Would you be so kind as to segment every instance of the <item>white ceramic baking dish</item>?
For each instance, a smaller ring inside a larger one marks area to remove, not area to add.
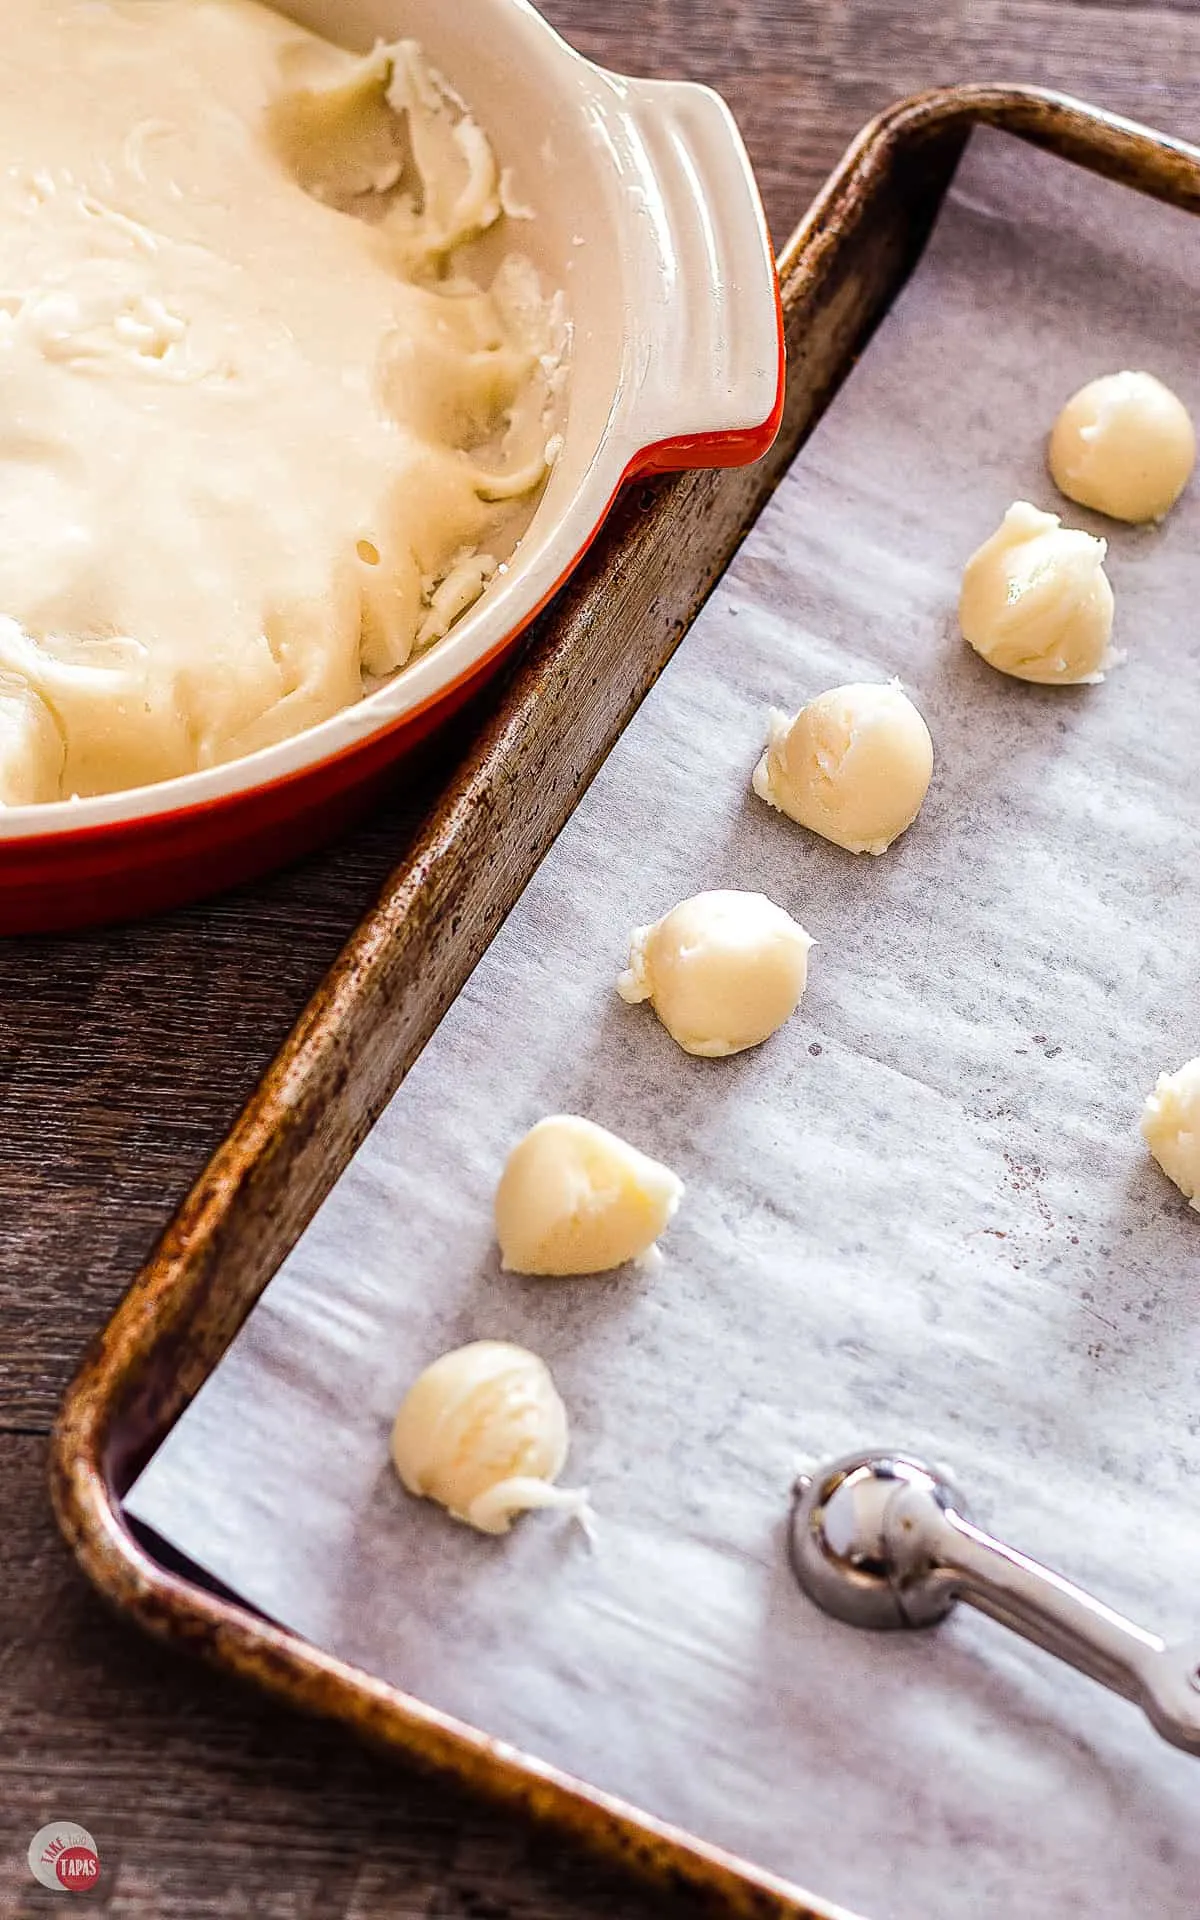
[[[41,930],[136,914],[241,880],[317,840],[389,762],[401,756],[472,693],[567,575],[595,534],[623,480],[643,471],[747,462],[763,454],[775,435],[782,405],[783,363],[777,280],[761,203],[740,137],[722,100],[699,85],[630,80],[605,72],[570,49],[526,0],[288,0],[280,9],[333,39],[366,49],[378,38],[414,37],[475,111],[512,178],[515,197],[537,216],[520,224],[519,243],[551,285],[564,289],[573,336],[559,459],[512,565],[448,636],[383,688],[315,728],[236,762],[159,785],[55,805],[11,809],[0,815],[0,930]]]

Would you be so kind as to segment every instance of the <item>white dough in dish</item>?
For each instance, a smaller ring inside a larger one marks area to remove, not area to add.
[[[509,1154],[495,1197],[495,1222],[503,1269],[525,1274],[558,1277],[606,1272],[633,1260],[652,1260],[658,1240],[676,1211],[683,1193],[682,1181],[669,1169],[609,1131],[579,1116],[549,1116],[534,1126]]]
[[[1189,1061],[1174,1073],[1161,1075],[1145,1106],[1141,1123],[1141,1131],[1155,1159],[1194,1207],[1200,1210],[1200,1057]]]
[[[914,822],[928,790],[933,770],[933,745],[924,719],[896,681],[885,684],[864,683],[842,686],[820,695],[792,717],[780,711],[771,712],[767,746],[754,772],[753,787],[758,796],[802,825],[850,852],[880,855]]]
[[[16,805],[133,788],[220,764],[282,740],[340,711],[439,638],[480,593],[523,527],[545,470],[557,312],[527,259],[511,254],[484,286],[466,278],[459,250],[502,222],[497,163],[484,133],[408,42],[353,56],[248,0],[7,0],[0,82],[0,803]]]
[[[1131,524],[1158,521],[1173,507],[1191,477],[1196,457],[1196,436],[1187,408],[1169,388],[1148,372],[1126,370],[1092,380],[1069,399],[1057,418],[1049,441],[1048,464],[1056,486],[1071,500],[1111,517]]]
[[[795,1011],[806,988],[810,936],[791,916],[761,893],[714,889],[683,901],[655,924],[636,929],[631,938],[629,964],[618,980],[618,992],[631,1005],[648,999],[665,1028],[684,1051],[706,1057],[725,1057],[757,1045],[774,1033]]]
[[[1107,542],[1083,531],[1063,528],[1058,517],[1021,500],[1009,507],[1000,528],[968,559],[962,582],[958,615],[963,636],[977,653],[999,671],[1030,682],[1062,685],[1096,683],[1122,658],[1110,646],[1115,601],[1103,566]]]
[[[486,1534],[506,1534],[515,1515],[533,1508],[563,1508],[587,1524],[587,1495],[554,1486],[568,1453],[568,1419],[545,1362],[522,1347],[495,1341],[479,1341],[442,1356],[421,1374],[404,1399],[392,1428],[391,1455],[397,1473],[407,1491],[441,1504],[455,1518]]]

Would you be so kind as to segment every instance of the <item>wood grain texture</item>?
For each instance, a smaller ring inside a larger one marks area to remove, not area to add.
[[[170,1920],[175,1916],[487,1916],[646,1915],[662,1909],[455,1800],[155,1649],[107,1617],[73,1571],[52,1527],[43,1490],[43,1436],[84,1342],[106,1316],[254,1084],[345,937],[410,839],[424,806],[420,788],[388,801],[372,824],[332,851],[246,894],[172,916],[154,926],[73,941],[23,941],[0,947],[0,1504],[6,1549],[0,1579],[0,1914],[51,1913],[56,1903],[27,1880],[23,1852],[34,1829],[49,1817],[79,1817],[95,1832],[108,1870],[99,1896],[60,1903],[65,1910]],[[1131,6],[1059,0],[545,0],[547,13],[586,51],[630,72],[699,77],[719,84],[740,116],[780,241],[860,123],[895,95],[959,79],[1021,79],[1057,85],[1194,139],[1200,132],[1200,5]]]

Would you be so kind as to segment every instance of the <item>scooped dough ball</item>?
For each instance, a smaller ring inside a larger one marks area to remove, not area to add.
[[[551,1116],[536,1124],[510,1154],[495,1196],[495,1220],[503,1269],[526,1274],[559,1277],[608,1271],[636,1259],[652,1259],[656,1242],[677,1210],[684,1188],[673,1172],[598,1125],[577,1116]]]
[[[1147,372],[1123,371],[1090,381],[1065,404],[1053,428],[1048,451],[1049,468],[1056,485],[1068,498],[1118,520],[1136,523],[1160,520],[1176,502],[1192,474],[1196,455],[1195,431],[1187,409],[1171,390]]]
[[[662,1023],[681,1048],[694,1055],[722,1058],[759,1044],[776,1031],[795,1011],[806,988],[810,936],[781,908],[759,893],[716,889],[687,899],[656,923],[633,931],[628,968],[618,979],[618,991],[629,1004],[649,999]]]
[[[1187,1063],[1174,1073],[1161,1075],[1152,1094],[1147,1099],[1141,1123],[1142,1134],[1162,1169],[1195,1207],[1200,1211],[1200,1057]]]
[[[914,821],[927,792],[933,769],[933,744],[923,718],[895,681],[888,684],[848,684],[820,695],[791,718],[775,710],[770,715],[768,745],[753,775],[753,790],[768,803],[835,844],[853,853],[882,854]]]
[[[964,639],[992,666],[1013,677],[1042,684],[1097,683],[1120,658],[1110,647],[1114,606],[1112,590],[1103,569],[1107,543],[1084,532],[1062,528],[1059,518],[1021,500],[1009,508],[999,529],[970,557],[964,572],[958,611]]]
[[[392,1430],[391,1453],[396,1471],[408,1492],[439,1502],[457,1519],[487,1534],[506,1533],[515,1514],[531,1508],[559,1506],[587,1520],[586,1494],[553,1487],[568,1452],[568,1416],[543,1360],[516,1345],[481,1340],[444,1355],[421,1374],[401,1404]]]

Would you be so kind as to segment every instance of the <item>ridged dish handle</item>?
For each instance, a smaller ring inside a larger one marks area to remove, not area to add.
[[[783,406],[783,334],[778,279],[764,211],[747,153],[732,115],[719,95],[698,84],[613,79],[622,97],[628,190],[641,199],[638,254],[630,263],[631,361],[625,370],[630,473],[743,464],[767,451],[778,429]]]

